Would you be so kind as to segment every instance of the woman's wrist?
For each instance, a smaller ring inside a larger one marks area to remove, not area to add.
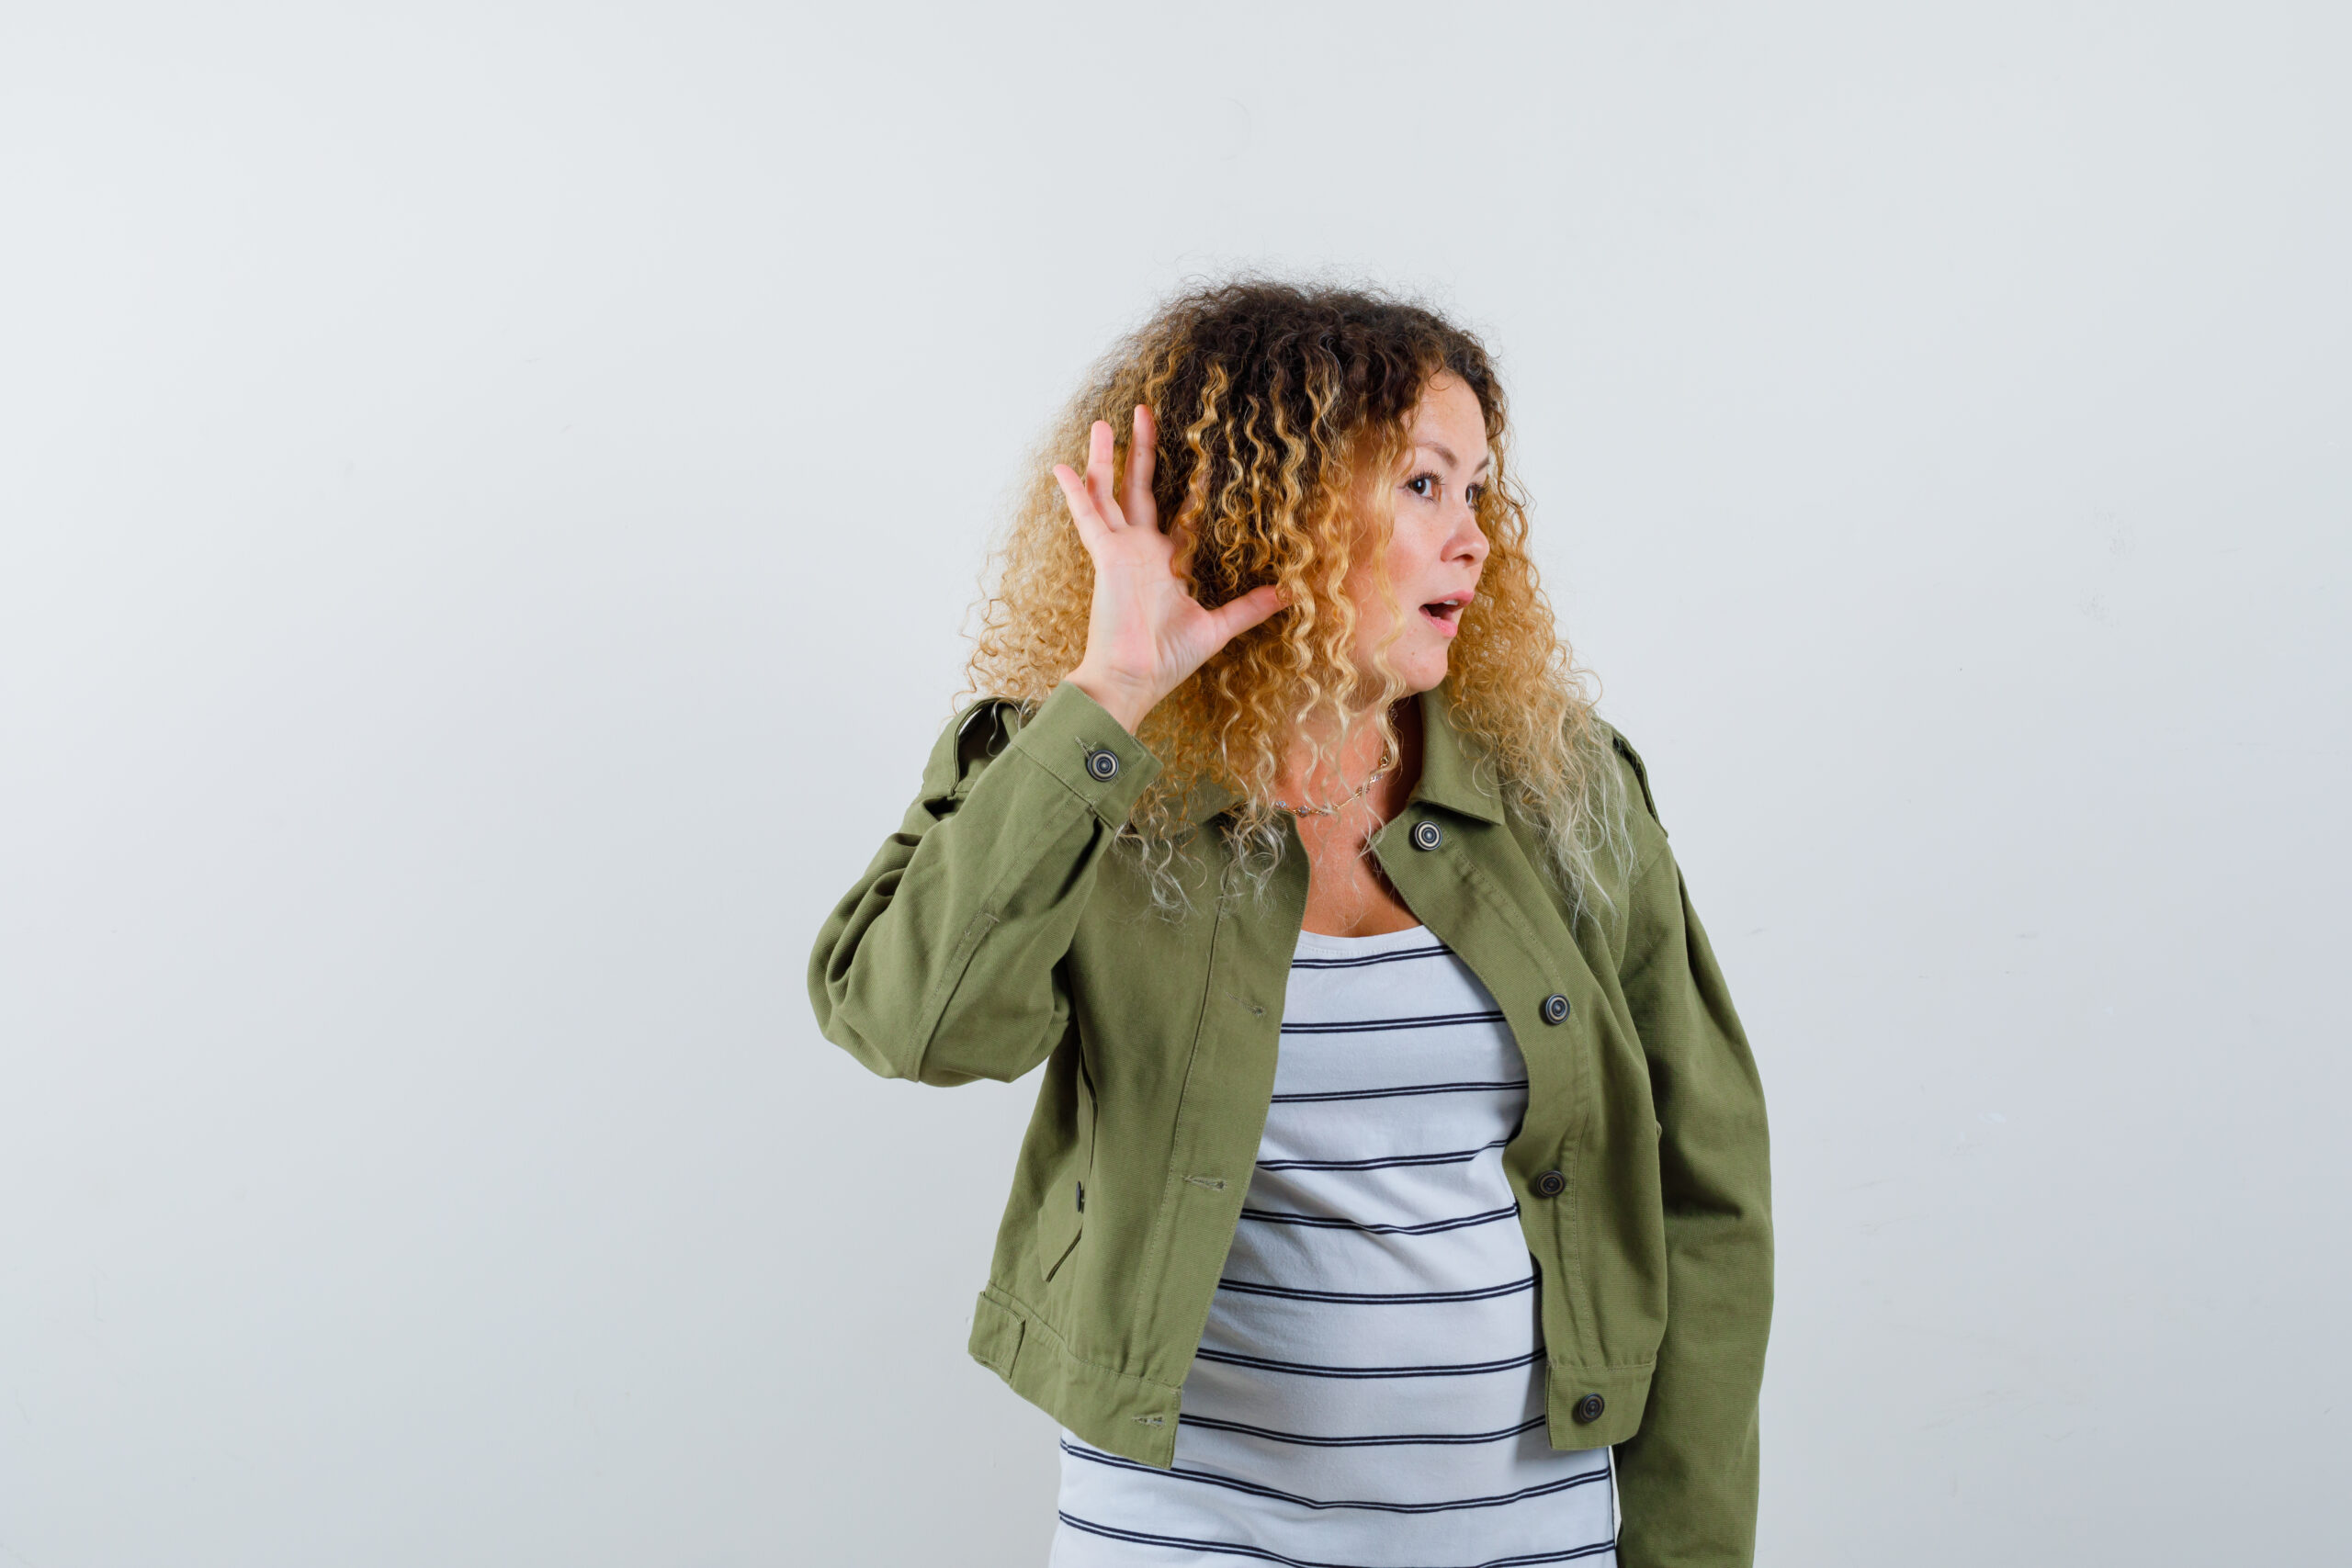
[[[1132,735],[1136,733],[1145,716],[1155,706],[1160,695],[1133,682],[1082,664],[1065,679],[1086,694]]]

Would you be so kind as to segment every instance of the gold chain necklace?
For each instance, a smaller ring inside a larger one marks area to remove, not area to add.
[[[1272,803],[1278,807],[1298,817],[1317,817],[1333,815],[1363,798],[1375,784],[1394,769],[1399,760],[1393,744],[1385,746],[1382,763],[1348,796],[1338,802],[1317,807],[1298,807],[1278,798]]]

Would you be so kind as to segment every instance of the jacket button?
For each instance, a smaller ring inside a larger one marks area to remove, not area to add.
[[[1566,1021],[1570,1013],[1570,1003],[1564,995],[1555,993],[1545,998],[1542,1005],[1542,1014],[1547,1023],[1556,1025]]]
[[[1442,832],[1436,821],[1421,820],[1412,829],[1411,840],[1415,847],[1423,851],[1433,851],[1442,843]]]
[[[1086,763],[1087,770],[1092,777],[1099,781],[1109,781],[1117,775],[1120,766],[1119,759],[1113,751],[1106,750],[1095,750],[1089,752]]]
[[[1532,1188],[1538,1195],[1548,1198],[1555,1197],[1565,1190],[1566,1184],[1564,1175],[1558,1169],[1544,1171],[1532,1181]]]
[[[1589,1393],[1578,1400],[1573,1407],[1573,1415],[1577,1422],[1589,1424],[1600,1418],[1606,1409],[1606,1404],[1602,1395],[1597,1393]]]
[[[1083,1213],[1085,1199],[1083,1184],[1081,1180],[1076,1184],[1076,1207],[1079,1213]]]

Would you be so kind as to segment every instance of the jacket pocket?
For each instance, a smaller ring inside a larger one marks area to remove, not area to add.
[[[1082,1233],[1087,1199],[1086,1183],[1092,1176],[1095,1106],[1091,1079],[1080,1055],[1073,1076],[1075,1128],[1069,1154],[1057,1179],[1048,1184],[1038,1213],[1035,1233],[1035,1255],[1044,1279],[1051,1280],[1075,1248]]]

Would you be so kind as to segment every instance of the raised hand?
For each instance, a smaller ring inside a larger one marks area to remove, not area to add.
[[[1159,529],[1152,490],[1157,426],[1148,407],[1136,408],[1125,493],[1114,498],[1114,430],[1102,420],[1091,426],[1087,468],[1083,479],[1066,464],[1053,468],[1082,541],[1094,564],[1094,585],[1085,656],[1068,678],[1133,733],[1150,709],[1236,636],[1265,620],[1283,605],[1278,589],[1264,585],[1214,609],[1202,606],[1172,570],[1177,542]]]

